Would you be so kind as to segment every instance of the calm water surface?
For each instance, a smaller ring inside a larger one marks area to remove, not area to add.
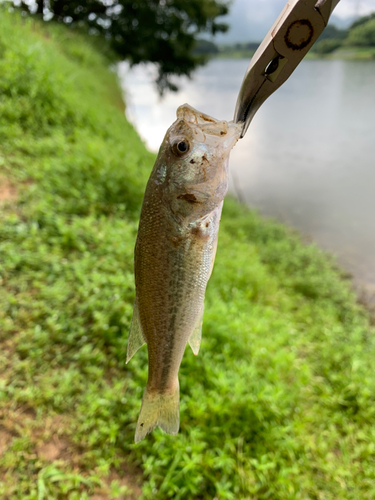
[[[272,216],[299,229],[310,236],[323,248],[336,254],[344,267],[354,274],[358,282],[367,284],[375,289],[375,61],[321,61],[309,60],[303,62],[291,77],[258,111],[244,139],[240,140],[231,154],[232,190],[236,187],[248,204],[259,209],[263,214]],[[151,149],[157,150],[167,129],[174,120],[177,106],[185,102],[219,119],[231,120],[240,85],[249,60],[214,60],[197,72],[192,80],[181,80],[179,92],[160,100],[152,84],[152,68],[145,66],[129,70],[125,64],[120,67],[128,108],[128,116]]]

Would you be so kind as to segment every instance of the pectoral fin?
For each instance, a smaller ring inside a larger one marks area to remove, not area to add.
[[[202,325],[203,319],[204,305],[202,305],[202,309],[201,312],[198,317],[198,320],[192,333],[190,336],[188,341],[191,348],[195,356],[196,355],[197,355],[199,351],[200,346],[202,337]]]
[[[137,300],[136,298],[134,306],[133,313],[130,330],[128,342],[126,363],[128,363],[133,356],[138,350],[140,348],[146,343],[140,322],[138,306]]]

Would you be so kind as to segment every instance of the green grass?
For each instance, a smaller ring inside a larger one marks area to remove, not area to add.
[[[226,201],[215,268],[207,293],[202,346],[197,358],[187,348],[180,372],[181,398],[181,431],[175,438],[156,431],[137,446],[133,444],[135,426],[147,373],[145,347],[126,366],[125,355],[134,294],[132,256],[143,189],[154,159],[122,114],[115,75],[107,71],[108,59],[88,39],[58,26],[46,28],[1,12],[0,25],[0,136],[0,181],[6,177],[18,191],[18,198],[3,204],[0,219],[0,497],[5,500],[140,498],[140,488],[145,499],[203,499],[300,500],[373,499],[375,495],[375,418],[374,331],[367,313],[357,302],[350,283],[331,259],[313,246],[303,246],[298,236],[283,226],[263,219],[230,199]]]

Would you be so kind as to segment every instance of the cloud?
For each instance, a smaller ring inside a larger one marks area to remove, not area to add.
[[[342,0],[337,6],[335,10],[335,15],[341,18],[347,18],[355,16],[363,16],[375,11],[375,4],[374,0]]]

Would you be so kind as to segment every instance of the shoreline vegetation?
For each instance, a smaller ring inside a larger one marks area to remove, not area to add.
[[[306,55],[305,59],[333,59],[356,60],[375,60],[375,47],[341,47],[331,52],[326,54],[319,53],[312,50]],[[253,56],[256,50],[251,50],[244,48],[239,48],[230,46],[223,48],[219,48],[219,52],[210,58],[231,59],[246,59],[250,60]]]
[[[305,58],[312,59],[322,58],[335,59],[375,59],[375,13],[358,19],[346,30],[339,29],[333,25],[328,25]],[[197,53],[208,57],[229,58],[245,58],[250,59],[254,54],[260,43],[254,42],[227,44],[218,45],[211,41],[203,40],[199,40],[196,49]]]
[[[126,347],[134,300],[133,251],[144,187],[155,159],[125,118],[116,73],[108,70],[111,61],[91,39],[61,25],[45,24],[1,11],[0,26],[0,294],[0,497],[4,500],[134,500],[139,499],[168,500],[230,500],[373,499],[375,495],[375,376],[373,365],[375,350],[374,326],[368,311],[359,304],[349,279],[332,258],[313,245],[304,245],[297,233],[229,199],[225,202],[215,266],[206,296],[202,346],[197,358],[187,348],[180,371],[181,403],[181,430],[175,437],[156,430],[138,445],[134,445],[134,432],[147,372],[147,356],[145,347],[126,365]]]

